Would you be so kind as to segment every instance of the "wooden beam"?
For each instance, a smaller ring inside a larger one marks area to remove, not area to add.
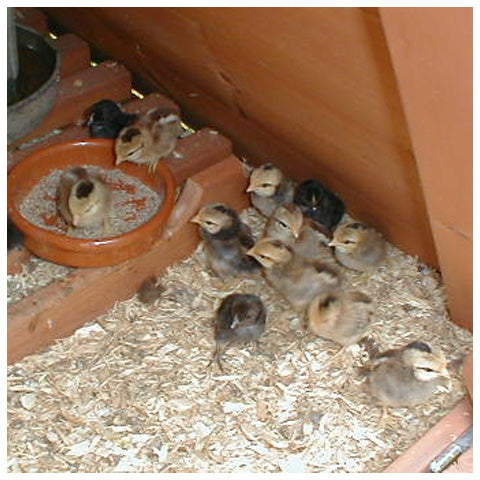
[[[427,206],[428,214],[442,273],[446,286],[451,317],[456,323],[472,331],[473,327],[473,82],[473,8],[389,8],[381,7],[380,13],[404,108]]]
[[[468,398],[463,398],[452,411],[443,418],[404,453],[384,470],[384,473],[414,473],[427,472],[429,466],[432,460],[448,447],[450,443],[463,434],[470,426],[472,422],[472,408]]]
[[[55,42],[60,51],[61,58],[60,75],[61,77],[65,77],[90,67],[90,50],[87,42],[86,42],[76,35],[68,33],[59,37]]]
[[[185,214],[174,214],[179,220],[174,233],[168,238],[161,239],[152,246],[150,250],[140,256],[116,266],[94,269],[78,269],[64,279],[49,285],[8,308],[8,364],[12,363],[27,355],[43,349],[55,340],[72,334],[78,327],[104,313],[116,302],[131,297],[146,277],[161,274],[169,265],[190,255],[198,244],[199,238],[196,227],[188,222],[192,206],[187,207],[185,203],[191,201],[191,188],[187,188],[187,198],[179,201],[176,207],[183,210]],[[226,202],[234,208],[239,210],[248,206],[248,199],[245,193],[247,177],[240,161],[235,156],[231,156],[190,178],[202,191],[202,195],[196,199],[195,209],[205,202]]]

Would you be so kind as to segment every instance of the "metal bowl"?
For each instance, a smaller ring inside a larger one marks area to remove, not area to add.
[[[18,101],[8,106],[7,138],[8,144],[12,143],[26,136],[36,129],[50,112],[54,106],[58,91],[60,76],[60,54],[56,46],[33,29],[18,24],[16,28],[17,36],[17,44],[19,49],[28,49],[32,57],[38,60],[42,65],[44,73],[39,77],[32,79],[39,82],[34,91]],[[23,68],[20,57],[20,70],[18,81],[22,81],[22,76],[26,76],[32,73],[29,68]]]

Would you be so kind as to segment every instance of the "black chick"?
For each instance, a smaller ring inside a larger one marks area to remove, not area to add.
[[[162,296],[166,289],[163,285],[158,283],[157,277],[152,276],[144,280],[137,291],[137,296],[140,302],[146,305],[152,304],[158,299]]]
[[[331,230],[340,222],[345,212],[345,206],[343,200],[322,185],[322,183],[314,179],[310,179],[301,183],[296,189],[294,199],[294,203],[300,206],[303,214]]]
[[[21,248],[23,241],[23,234],[7,216],[7,252],[14,248]]]
[[[132,124],[136,118],[137,115],[124,112],[117,103],[111,100],[105,99],[96,103],[87,110],[88,120],[87,125],[89,128],[90,136],[97,138],[110,138],[115,139],[123,128]]]
[[[211,363],[215,360],[223,372],[220,356],[231,343],[244,343],[254,341],[264,332],[265,328],[267,313],[265,306],[258,296],[251,294],[231,294],[223,299],[216,313],[215,324],[215,333],[216,349]]]

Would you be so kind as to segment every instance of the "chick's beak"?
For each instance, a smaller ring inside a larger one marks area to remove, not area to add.
[[[73,226],[77,227],[79,222],[79,217],[77,215],[73,215],[72,218],[72,222]]]
[[[250,256],[255,257],[254,247],[253,247],[247,251],[246,254]]]
[[[124,162],[124,160],[120,158],[117,157],[115,161],[115,165],[117,166]]]
[[[328,246],[333,247],[337,246],[339,244],[334,240],[332,239],[328,244]]]
[[[192,223],[200,224],[201,222],[198,214],[196,215],[191,219],[190,220],[191,224]]]
[[[450,373],[446,366],[444,369],[440,371],[440,375],[447,377],[451,376],[450,375]]]
[[[248,193],[253,192],[255,191],[255,187],[251,184],[250,184],[247,189],[246,192]]]

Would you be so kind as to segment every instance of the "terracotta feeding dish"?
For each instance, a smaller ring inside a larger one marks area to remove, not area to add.
[[[26,158],[11,171],[8,177],[8,216],[24,234],[24,247],[40,257],[59,264],[76,267],[99,267],[117,264],[136,256],[147,250],[150,246],[161,234],[174,205],[176,184],[169,169],[162,161],[158,164],[155,174],[149,174],[146,167],[126,162],[115,168],[114,161],[115,157],[112,140],[100,139],[88,139],[80,141],[66,142],[50,146],[36,151]],[[156,192],[162,192],[163,200],[157,212],[147,221],[131,231],[111,237],[89,239],[72,237],[37,226],[22,216],[19,210],[24,199],[39,182],[55,170],[62,170],[75,166],[98,166],[104,169],[118,169],[130,176],[135,177]]]

